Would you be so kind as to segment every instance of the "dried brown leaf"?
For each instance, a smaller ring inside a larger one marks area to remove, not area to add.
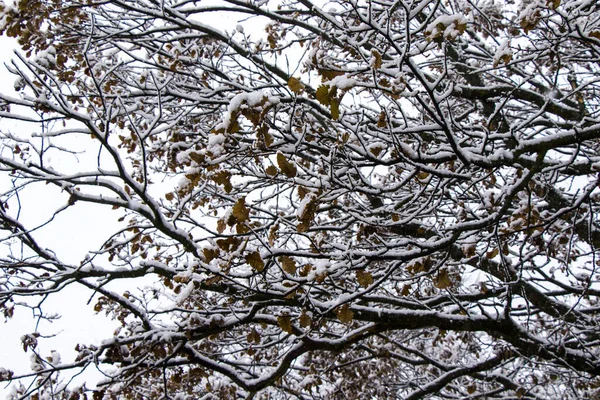
[[[343,323],[347,323],[351,322],[354,318],[354,314],[348,305],[349,304],[344,304],[336,309],[336,313],[339,320]]]
[[[265,173],[269,176],[276,176],[279,172],[279,170],[273,165],[271,165],[265,169]]]
[[[340,116],[340,112],[339,108],[340,100],[335,98],[334,98],[330,100],[330,104],[332,119],[334,120],[338,120]]]
[[[293,333],[293,330],[290,316],[286,315],[282,315],[282,316],[277,317],[277,322],[279,326],[283,331],[288,333],[291,334]]]
[[[451,280],[447,269],[443,268],[438,273],[434,278],[434,285],[439,289],[444,289],[448,288],[452,286],[452,280]]]
[[[248,221],[249,219],[249,210],[246,206],[245,199],[243,196],[242,198],[238,199],[234,205],[232,211],[232,215],[236,218],[237,222],[241,222]]]
[[[310,327],[312,323],[312,321],[309,315],[304,311],[303,311],[300,316],[299,319],[300,326],[304,328]]]
[[[282,153],[277,153],[277,161],[279,168],[283,174],[287,176],[288,178],[292,178],[296,176],[297,172],[297,169],[294,163],[289,161],[288,160]]]
[[[371,273],[367,272],[363,270],[357,270],[356,273],[356,277],[357,281],[362,287],[366,288],[371,285],[374,281],[373,277],[372,277]]]
[[[256,270],[260,272],[264,270],[265,265],[263,260],[259,252],[258,251],[254,251],[254,252],[247,254],[245,257],[246,262],[252,267]]]
[[[305,87],[300,81],[300,80],[294,77],[291,77],[288,81],[288,86],[294,93],[299,94],[303,92],[305,88]]]
[[[382,57],[380,53],[376,50],[372,50],[371,53],[373,57],[372,63],[372,67],[375,69],[380,69],[382,66]]]
[[[279,260],[282,266],[282,269],[287,273],[292,275],[296,273],[297,268],[296,263],[294,259],[288,256],[281,256]]]
[[[329,92],[330,87],[327,85],[320,85],[316,92],[316,97],[319,102],[323,105],[330,105],[330,101]]]

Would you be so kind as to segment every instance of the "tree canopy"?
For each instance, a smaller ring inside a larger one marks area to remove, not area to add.
[[[61,360],[39,351],[44,332],[23,332],[23,348],[33,355],[33,374],[19,375],[3,364],[0,379],[13,382],[13,399],[117,399],[278,398],[319,399],[600,398],[600,377],[600,259],[600,5],[594,0],[346,0],[319,2],[308,0],[67,0],[21,0],[1,3],[0,31],[21,45],[10,68],[18,95],[0,94],[0,118],[16,120],[27,129],[1,128],[0,157],[1,180],[12,183],[0,195],[0,307],[6,319],[44,298],[58,296],[71,285],[93,290],[94,309],[120,323],[117,333],[100,343],[76,342],[77,358]],[[44,245],[44,237],[22,220],[18,196],[31,186],[43,203],[45,191],[60,189],[62,205],[54,215],[78,206],[114,209],[115,231],[76,264]],[[66,373],[97,367],[106,375],[96,386],[67,385]],[[74,169],[59,161],[85,159]]]

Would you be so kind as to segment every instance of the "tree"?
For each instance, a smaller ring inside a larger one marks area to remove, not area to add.
[[[20,96],[0,95],[1,116],[29,126],[22,131],[3,130],[0,169],[13,186],[1,195],[0,226],[8,250],[1,259],[0,305],[6,319],[39,299],[57,295],[73,284],[93,290],[95,310],[119,321],[119,333],[99,344],[79,343],[77,359],[61,361],[36,350],[41,333],[24,332],[23,347],[34,355],[34,384],[14,390],[14,398],[174,399],[237,398],[599,398],[600,350],[598,248],[600,244],[600,6],[594,1],[539,0],[495,2],[483,0],[336,1],[320,4],[305,0],[259,1],[23,0],[2,4],[2,33],[19,41],[22,51],[9,67]],[[19,214],[18,194],[31,185],[43,202],[45,190],[60,188],[65,210],[90,205],[115,209],[116,231],[79,263],[65,262]],[[95,390],[60,383],[59,374],[98,366],[107,376]],[[74,156],[84,145],[87,167],[67,170],[57,159]],[[1,378],[16,383],[28,378],[3,367]],[[138,280],[152,283],[136,291]]]

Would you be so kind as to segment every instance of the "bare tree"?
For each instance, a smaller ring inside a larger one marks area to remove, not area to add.
[[[18,40],[23,50],[9,67],[21,96],[0,95],[1,118],[18,120],[36,134],[2,130],[0,168],[11,189],[1,194],[0,221],[3,242],[11,244],[1,260],[0,305],[6,318],[40,298],[58,295],[71,284],[92,289],[96,309],[120,322],[120,332],[100,344],[79,343],[76,360],[48,360],[36,351],[40,333],[23,335],[23,347],[35,355],[34,384],[15,390],[14,398],[174,399],[209,398],[403,399],[598,398],[600,365],[599,284],[600,204],[600,7],[595,0],[391,0],[314,2],[310,0],[255,1],[129,0],[22,0],[2,5],[2,33]],[[119,229],[78,264],[67,263],[44,245],[44,237],[20,219],[17,197],[26,187],[41,184],[64,192],[64,210],[92,203],[124,217]],[[105,371],[106,379],[95,390],[59,384],[59,373],[92,367]],[[94,163],[73,172],[56,164],[57,157],[73,155],[81,142]],[[116,291],[114,283],[142,280],[154,283],[141,290]],[[24,381],[5,365],[0,377],[13,382]]]

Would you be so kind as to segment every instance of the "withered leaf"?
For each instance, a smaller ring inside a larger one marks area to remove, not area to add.
[[[256,330],[255,328],[252,328],[251,332],[247,335],[247,342],[250,343],[256,343],[256,344],[260,343],[260,335]]]
[[[203,250],[203,254],[207,263],[218,257],[219,257],[220,253],[219,249],[215,249],[205,248]]]
[[[303,92],[305,87],[300,81],[300,80],[294,77],[291,77],[288,81],[288,86],[294,93],[299,94]]]
[[[245,257],[246,262],[252,267],[256,270],[260,272],[264,270],[265,265],[263,260],[259,252],[258,251],[254,251],[254,252],[247,254]]]
[[[302,268],[300,272],[300,276],[305,277],[311,272],[313,268],[312,264],[305,264]]]
[[[330,104],[332,119],[334,120],[338,120],[340,116],[339,106],[340,100],[335,98],[334,98],[330,100]]]
[[[215,173],[211,176],[211,178],[214,182],[218,184],[222,184],[222,185],[229,181],[231,177],[231,173],[228,171],[222,170]]]
[[[191,152],[188,157],[198,164],[203,164],[205,160],[205,156],[202,154],[195,152]]]
[[[523,30],[527,33],[535,28],[539,22],[540,16],[539,11],[535,10],[537,11],[532,14],[525,17],[520,20],[520,25]]]
[[[293,332],[290,316],[286,315],[282,315],[282,316],[277,317],[277,322],[280,328],[284,331],[290,334],[294,333]]]
[[[486,284],[484,283],[486,282],[481,282],[480,285],[480,292],[484,294],[488,293],[489,290]]]
[[[468,258],[473,257],[476,253],[476,248],[475,244],[469,244],[464,246],[463,245],[463,250],[464,256]]]
[[[303,221],[297,225],[297,231],[300,233],[306,232],[309,230],[310,226],[310,221],[308,220],[304,220],[306,221]]]
[[[327,69],[318,69],[317,71],[319,75],[323,76],[323,80],[328,81],[333,79],[338,76],[344,75],[344,72]]]
[[[419,180],[423,181],[427,179],[430,175],[430,173],[423,171],[421,171],[416,175]]]
[[[492,259],[498,255],[499,253],[499,248],[494,248],[494,249],[486,253],[486,258],[491,259]]]
[[[225,221],[221,219],[217,221],[217,232],[220,234],[222,234],[224,231],[227,225]]]
[[[277,161],[279,168],[283,174],[287,176],[288,178],[292,178],[296,176],[297,172],[297,169],[293,162],[288,161],[288,159],[281,153],[277,153]]]
[[[379,146],[374,146],[369,149],[372,154],[376,157],[378,157],[381,153],[383,151],[383,147]]]
[[[266,174],[269,176],[275,176],[278,174],[279,170],[275,166],[271,165],[265,169]]]
[[[385,111],[382,111],[378,117],[377,126],[381,128],[385,128],[387,125],[387,115]]]
[[[279,229],[279,224],[275,224],[270,228],[269,233],[268,240],[270,245],[273,246],[278,235],[277,234],[277,233]]]
[[[380,53],[376,50],[372,50],[371,53],[373,57],[372,62],[372,67],[375,69],[380,69],[382,66],[382,57]]]
[[[216,242],[218,247],[222,250],[228,252],[233,251],[237,249],[241,243],[241,239],[232,236],[224,239],[218,239]]]
[[[287,273],[292,275],[296,273],[297,268],[296,263],[294,259],[288,256],[281,256],[279,260],[281,264],[283,270]]]
[[[256,133],[258,145],[261,147],[266,148],[270,147],[274,142],[274,138],[273,137],[269,132],[269,126],[266,124],[262,124]]]
[[[245,199],[245,197],[241,197],[243,198],[238,199],[234,205],[232,211],[232,215],[236,218],[237,222],[243,222],[249,220],[249,210],[246,206]]]
[[[339,320],[343,323],[348,323],[352,321],[354,317],[354,314],[348,305],[349,304],[344,304],[336,309],[336,313]]]
[[[301,215],[297,218],[301,221],[309,221],[313,219],[316,211],[317,209],[317,199],[313,196],[305,205]]]
[[[308,189],[303,186],[298,186],[298,195],[301,200],[303,200],[306,195],[306,194],[310,193],[309,189]]]
[[[274,142],[274,139],[272,135],[267,131],[263,133],[264,144],[265,142],[266,147],[270,147]]]
[[[409,284],[405,284],[402,289],[401,291],[401,295],[404,296],[408,296],[410,293],[411,285]]]
[[[214,182],[223,186],[227,194],[231,192],[233,188],[230,180],[231,178],[231,173],[228,171],[219,171],[212,175],[211,178]]]
[[[250,229],[247,223],[238,223],[236,226],[236,233],[239,234],[244,234],[249,232],[250,230]]]
[[[434,285],[439,289],[444,289],[448,288],[452,286],[452,280],[451,280],[447,269],[443,267],[434,278]]]
[[[329,92],[330,87],[327,85],[320,85],[316,92],[316,97],[319,102],[324,105],[330,105],[330,101]]]
[[[312,322],[312,321],[309,315],[304,311],[303,311],[300,316],[299,319],[299,323],[301,327],[306,328],[311,326]]]
[[[468,394],[472,394],[476,392],[477,388],[477,385],[474,383],[472,383],[467,386],[467,390]]]
[[[237,118],[233,119],[232,117],[232,121],[227,129],[227,132],[230,133],[237,133],[241,128]]]
[[[374,281],[373,277],[372,277],[371,273],[367,272],[363,270],[357,270],[356,273],[357,282],[363,287],[366,288],[371,285]]]

